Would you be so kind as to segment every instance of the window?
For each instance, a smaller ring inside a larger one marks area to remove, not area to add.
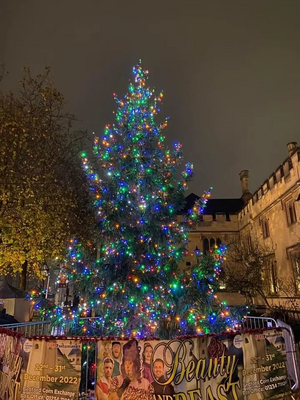
[[[203,241],[203,250],[204,254],[207,254],[208,253],[210,248],[209,246],[209,242],[208,238],[205,238]]]
[[[300,253],[299,251],[295,251],[292,253],[290,253],[290,257],[292,265],[294,276],[296,288],[299,293],[300,291]]]
[[[287,202],[286,201],[285,207],[287,220],[288,226],[289,226],[295,223],[296,221],[296,215],[294,202],[295,201],[291,200]]]
[[[270,234],[268,221],[269,220],[265,219],[263,220],[262,221],[262,229],[263,237],[264,239],[270,237]]]
[[[187,263],[186,261],[186,266],[191,266],[191,262],[189,260]]]
[[[209,252],[214,250],[216,245],[219,246],[223,243],[219,237],[217,239],[213,238],[207,239],[209,238],[204,238],[203,241],[203,252],[204,254],[208,254]]]
[[[265,277],[267,281],[266,284],[266,288],[271,296],[278,292],[277,271],[277,263],[274,254],[266,259],[265,268]]]
[[[274,294],[278,292],[277,279],[276,262],[272,262],[270,265],[270,291],[273,295]]]
[[[226,285],[225,272],[222,267],[221,272],[219,276],[219,288],[220,290],[224,290],[225,292],[226,288]]]

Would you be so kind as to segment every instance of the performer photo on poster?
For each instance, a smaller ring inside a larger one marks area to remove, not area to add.
[[[28,362],[28,355],[24,352],[23,347],[25,339],[21,337],[19,338],[11,336],[8,336],[4,335],[0,335],[0,399],[6,399],[11,400],[20,398],[21,393],[24,383],[24,369],[26,370]]]
[[[104,359],[103,364],[103,375],[96,384],[96,399],[99,400],[108,400],[108,395],[110,387],[112,380],[112,376],[114,368],[114,361],[112,358],[108,357]]]
[[[134,339],[117,342],[100,340],[97,345],[98,352],[97,361],[97,383],[96,394],[97,400],[197,400],[201,399],[216,400],[236,400],[241,399],[250,400],[283,398],[290,393],[289,382],[290,378],[286,363],[286,354],[284,337],[282,332],[278,329],[262,332],[226,333],[218,335],[205,335],[197,337],[176,338],[168,341],[160,340],[138,340]],[[120,372],[118,376],[113,376],[115,357],[119,357],[120,365]]]
[[[109,393],[109,400],[116,400],[120,399],[125,400],[152,400],[153,388],[149,381],[142,376],[142,371],[140,351],[138,343],[134,338],[123,345],[123,351],[121,369],[121,375],[113,378]]]
[[[153,348],[151,344],[148,342],[147,341],[144,345],[143,352],[142,351],[143,369],[143,377],[149,381],[149,382],[153,382],[153,377],[151,369],[151,364],[153,352]]]
[[[113,341],[115,342],[112,342],[112,355],[114,363],[113,374],[112,372],[112,377],[118,376],[120,373],[120,369],[121,351],[121,343],[117,341]]]
[[[101,342],[98,345],[97,370],[97,375],[96,392],[97,400],[152,400],[153,388],[149,380],[142,376],[142,363],[139,346],[137,340],[131,338],[131,340],[119,347],[122,349],[120,369],[120,375],[109,377],[110,371],[112,364],[108,364],[108,360],[99,359],[99,353],[101,356],[102,350]],[[112,342],[111,349],[111,354],[113,351],[113,346],[116,346],[116,342]],[[115,357],[117,356],[117,352],[115,349]],[[113,357],[111,357],[113,362],[115,361]],[[106,382],[106,386],[102,384]]]
[[[154,389],[154,394],[157,395],[173,395],[175,392],[174,388],[172,384],[166,384],[167,380],[165,376],[165,364],[163,360],[159,358],[158,358],[154,361],[153,366],[153,368],[155,379],[156,380],[152,381],[152,385]]]

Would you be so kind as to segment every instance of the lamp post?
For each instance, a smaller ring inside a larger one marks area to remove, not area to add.
[[[41,269],[41,273],[43,277],[47,278],[46,290],[45,295],[45,299],[49,298],[48,297],[49,288],[50,278],[50,271],[48,266],[46,262],[42,265]]]

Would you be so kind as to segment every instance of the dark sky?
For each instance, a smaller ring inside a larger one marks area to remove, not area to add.
[[[243,169],[250,169],[250,188],[253,192],[287,156],[286,142],[300,140],[300,0],[235,0],[151,0],[104,0],[0,0],[0,62],[4,62],[10,74],[6,84],[13,89],[21,76],[21,67],[28,66],[35,72],[41,72],[45,65],[51,66],[56,85],[68,99],[70,111],[83,121],[82,126],[101,135],[105,124],[113,122],[114,103],[111,96],[114,91],[122,95],[126,89],[132,66],[141,58],[150,72],[150,84],[165,91],[162,116],[169,115],[171,120],[165,133],[169,142],[178,141],[183,144],[185,159],[194,163],[195,177],[189,189],[199,194],[210,185],[214,186],[214,197],[240,197],[239,172]]]

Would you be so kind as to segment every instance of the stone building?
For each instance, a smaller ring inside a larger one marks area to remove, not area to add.
[[[263,248],[268,249],[265,264],[268,271],[268,280],[266,290],[270,304],[282,304],[285,296],[280,289],[279,282],[293,281],[296,288],[300,290],[300,245],[300,227],[299,223],[300,209],[300,149],[296,142],[288,143],[288,156],[283,162],[262,184],[252,195],[249,190],[249,172],[245,170],[240,173],[240,177],[242,192],[240,198],[228,199],[209,199],[203,217],[198,226],[190,235],[189,253],[184,260],[186,266],[195,261],[195,250],[199,249],[204,252],[212,248],[216,244],[223,243],[227,244],[232,242],[235,237],[243,235],[248,238],[250,244],[255,241]],[[236,294],[226,292],[225,286],[224,292],[219,295],[222,299],[226,299],[230,305],[241,304],[244,300]],[[198,196],[191,194],[187,197],[186,209],[191,208]],[[260,299],[255,299],[258,304]]]
[[[298,262],[300,255],[300,227],[299,223],[300,209],[300,147],[298,147],[296,142],[288,143],[288,156],[283,162],[263,183],[253,194],[250,198],[248,202],[238,214],[238,221],[239,231],[242,235],[250,237],[252,241],[255,240],[268,252],[265,263],[268,276],[266,283],[266,290],[269,298],[268,300],[270,304],[283,304],[285,296],[296,295],[300,287],[300,265]],[[294,294],[290,286],[289,293],[282,291],[283,286],[288,286],[289,282],[293,282],[295,289]],[[248,188],[245,182],[245,190]]]

